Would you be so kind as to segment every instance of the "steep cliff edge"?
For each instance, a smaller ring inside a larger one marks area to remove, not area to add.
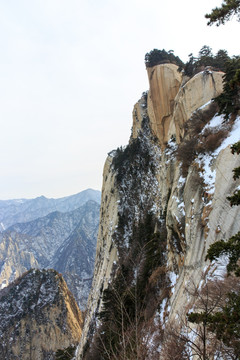
[[[226,124],[221,117],[215,115],[217,111],[210,99],[222,92],[222,73],[206,70],[196,75],[184,84],[174,64],[156,65],[148,71],[150,87],[149,93],[145,93],[133,109],[133,130],[128,146],[110,153],[104,168],[100,223],[93,285],[88,304],[88,311],[82,337],[77,356],[78,359],[97,359],[100,353],[103,359],[114,358],[113,353],[120,359],[158,359],[161,345],[160,336],[167,321],[174,319],[178,313],[189,301],[185,288],[190,280],[197,284],[201,281],[201,274],[209,265],[205,260],[206,252],[210,244],[219,239],[227,239],[239,230],[240,211],[238,207],[231,208],[225,197],[234,191],[240,183],[232,179],[232,169],[240,165],[239,156],[231,154],[229,143],[237,142],[240,123],[239,117],[232,123]]]
[[[179,91],[174,101],[174,107],[172,116],[173,118],[170,129],[169,129],[167,141],[169,141],[170,138],[175,132],[176,136],[177,143],[180,143],[184,136],[184,124],[191,116],[195,110],[200,108],[214,98],[221,94],[223,90],[223,79],[224,73],[222,72],[211,71],[206,68],[206,70],[202,72],[198,73],[179,89]]]
[[[153,67],[147,68],[150,88],[148,99],[148,113],[152,130],[157,136],[161,145],[165,144],[169,141],[168,135],[168,131],[172,118],[174,104],[174,100],[179,90],[181,84],[182,76],[180,72],[177,71],[178,67],[173,64],[167,64],[163,65],[157,65]]]
[[[50,359],[55,359],[55,354],[58,349],[62,349],[77,345],[80,338],[83,324],[81,313],[72,295],[68,289],[65,282],[60,274],[53,270],[30,270],[7,287],[0,291],[0,350],[1,358],[6,360],[21,359],[43,360]]]

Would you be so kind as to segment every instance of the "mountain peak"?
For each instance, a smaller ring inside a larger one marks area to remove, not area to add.
[[[32,359],[43,359],[48,356],[52,356],[58,349],[62,349],[74,344],[76,345],[80,338],[82,326],[82,318],[81,313],[74,299],[61,275],[54,270],[35,270],[33,269],[28,271],[0,292],[0,352],[4,359],[10,359],[12,355],[19,357],[23,360]]]

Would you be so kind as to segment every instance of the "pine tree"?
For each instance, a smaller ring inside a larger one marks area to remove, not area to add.
[[[239,22],[240,20],[240,0],[224,0],[220,7],[218,7],[214,8],[210,14],[206,14],[205,16],[208,20],[209,18],[208,25],[211,25],[215,23],[218,26],[222,24],[225,24],[226,21],[230,20],[232,16],[236,15],[238,19]]]
[[[225,119],[227,120],[231,114],[236,114],[240,109],[240,56],[235,56],[234,58],[226,62],[225,68],[224,83],[223,92],[215,100],[219,107],[219,114],[223,114]]]
[[[220,49],[217,53],[214,59],[214,67],[219,68],[217,69],[224,71],[225,73],[226,68],[226,64],[230,59],[226,50]]]

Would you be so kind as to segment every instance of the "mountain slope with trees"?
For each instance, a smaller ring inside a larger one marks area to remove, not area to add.
[[[206,46],[201,49],[199,57],[195,61],[200,69],[195,75],[186,77],[183,71],[177,73],[177,65],[164,60],[163,63],[147,66],[151,91],[144,94],[134,108],[132,136],[127,147],[118,149],[110,153],[105,163],[100,222],[93,284],[88,303],[88,309],[81,343],[78,349],[78,359],[173,359],[190,359],[229,358],[238,359],[237,341],[223,341],[216,320],[232,308],[225,306],[228,301],[234,303],[234,299],[228,295],[232,286],[239,289],[239,282],[233,278],[225,279],[227,270],[216,262],[205,261],[209,246],[215,242],[233,237],[239,230],[240,210],[226,201],[226,194],[234,193],[240,184],[238,178],[232,179],[232,171],[240,166],[240,156],[231,153],[230,145],[235,143],[239,137],[240,119],[237,108],[226,117],[226,112],[220,109],[217,99],[213,101],[211,89],[215,86],[218,94],[226,90],[221,82],[224,73],[207,65],[205,58],[232,61],[224,50],[213,56],[210,49]],[[168,80],[178,89],[177,94],[161,93],[161,107],[171,112],[166,117],[163,111],[156,110],[156,89],[173,89],[167,85]],[[179,124],[179,113],[184,124]],[[188,104],[190,92],[192,104]],[[177,86],[180,75],[182,82]],[[163,131],[164,138],[160,136]]]

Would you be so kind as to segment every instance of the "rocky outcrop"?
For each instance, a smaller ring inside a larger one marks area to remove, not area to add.
[[[150,121],[151,127],[154,133],[158,138],[161,145],[162,146],[167,143],[169,139],[168,134],[169,129],[172,119],[175,98],[179,90],[181,84],[182,76],[180,72],[178,72],[178,67],[173,64],[166,64],[162,65],[157,65],[151,68],[147,68],[150,88],[148,98],[148,113]]]
[[[233,126],[224,124],[223,118],[207,114],[208,102],[222,91],[222,73],[206,71],[198,74],[183,84],[175,64],[157,65],[148,71],[150,82],[150,92],[144,94],[134,108],[132,134],[128,147],[110,153],[105,165],[102,194],[101,213],[93,286],[90,294],[83,336],[78,350],[77,359],[93,359],[101,345],[95,340],[100,337],[104,343],[104,331],[109,328],[108,318],[103,318],[106,311],[118,312],[117,305],[111,304],[111,295],[115,302],[120,299],[120,308],[134,308],[138,334],[133,343],[139,342],[139,347],[146,352],[144,359],[158,358],[158,354],[161,348],[160,334],[168,320],[175,320],[177,315],[191,300],[185,290],[190,280],[198,286],[203,271],[214,271],[205,260],[206,253],[210,244],[219,239],[227,239],[239,231],[240,211],[239,207],[231,207],[226,199],[240,184],[240,180],[234,181],[232,177],[232,169],[240,165],[240,157],[231,153],[230,144],[236,141],[240,125],[239,117]],[[184,132],[183,124],[197,111],[204,120],[199,129],[195,129],[194,139],[201,138],[201,143],[189,141],[193,136]],[[127,333],[118,335],[118,346],[121,353],[125,344],[125,336],[129,337],[132,330],[128,322]],[[142,293],[140,297],[136,298],[139,282]],[[136,349],[131,348],[132,353],[130,358],[136,358]],[[208,147],[209,141],[217,136],[213,142],[214,146]],[[101,328],[101,321],[106,323],[106,328]],[[128,290],[134,300],[127,298]],[[183,163],[190,153],[190,161]],[[151,248],[153,242],[157,248]],[[176,156],[181,149],[181,156]]]
[[[57,350],[75,346],[81,337],[82,325],[83,323],[81,313],[74,299],[61,275],[52,270],[45,271],[31,270],[18,279],[6,288],[0,291],[0,350],[1,358],[8,360],[18,359],[25,360],[38,360],[55,359],[55,354]]]
[[[151,68],[147,68],[150,88],[148,95],[148,100],[147,104],[150,123],[151,128],[154,134],[158,137],[161,147],[164,148],[172,136],[176,136],[178,144],[184,136],[183,124],[190,118],[194,111],[204,105],[212,99],[220,95],[223,89],[222,81],[224,73],[220,72],[212,71],[207,68],[203,71],[199,73],[182,85],[182,76],[175,64],[164,64],[162,65],[157,65]],[[133,136],[136,137],[138,127],[141,122],[141,105],[135,104],[133,115]]]
[[[211,71],[206,68],[206,70],[202,72],[198,73],[192,78],[183,86],[180,88],[178,93],[174,101],[173,117],[171,125],[169,129],[167,141],[172,135],[176,136],[177,143],[180,143],[184,136],[184,123],[189,119],[196,109],[198,109],[209,102],[212,99],[220,95],[223,90],[223,77],[224,73],[222,72]]]

